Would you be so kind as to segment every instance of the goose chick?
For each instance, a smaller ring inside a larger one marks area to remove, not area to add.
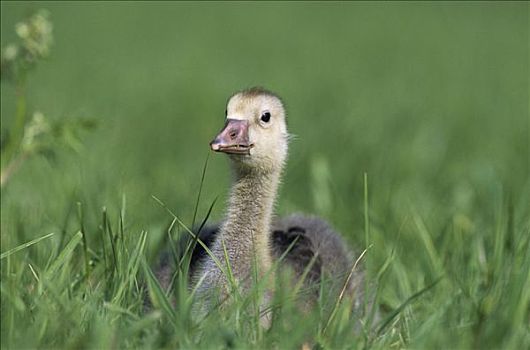
[[[193,251],[190,269],[192,284],[201,281],[198,287],[199,295],[216,289],[223,295],[230,293],[229,281],[218,262],[225,266],[227,259],[233,277],[245,291],[250,287],[252,282],[251,273],[257,272],[258,279],[266,274],[272,279],[271,266],[283,255],[281,266],[292,270],[297,281],[308,270],[304,284],[309,287],[317,285],[326,275],[342,286],[347,279],[346,289],[352,297],[357,291],[362,279],[362,272],[354,271],[353,278],[347,278],[353,266],[353,256],[337,233],[324,221],[316,217],[297,214],[279,219],[273,218],[273,207],[288,151],[288,136],[284,106],[280,98],[272,92],[259,88],[252,88],[234,94],[227,103],[225,127],[211,143],[212,150],[228,154],[234,176],[225,219],[220,225],[207,227],[198,233],[200,239],[212,250],[213,258],[198,244]],[[311,301],[316,302],[318,293],[312,293]],[[356,305],[360,303],[360,295],[355,295]],[[270,298],[271,289],[265,298]]]
[[[210,144],[212,150],[225,153],[230,157],[233,179],[226,216],[211,247],[213,257],[206,256],[193,279],[202,281],[198,289],[199,294],[218,288],[221,294],[228,293],[230,289],[227,272],[222,270],[219,262],[229,265],[234,280],[245,290],[249,288],[251,272],[256,271],[258,278],[270,271],[272,265],[271,240],[270,230],[274,203],[283,167],[287,157],[288,139],[283,103],[275,94],[262,89],[254,88],[234,94],[229,100],[226,111],[226,120],[224,128]]]

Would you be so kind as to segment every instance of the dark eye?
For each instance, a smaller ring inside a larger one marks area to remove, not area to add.
[[[261,121],[262,121],[266,123],[268,123],[270,120],[271,116],[270,112],[264,112],[261,116]]]
[[[227,110],[225,110],[225,118],[227,115]]]

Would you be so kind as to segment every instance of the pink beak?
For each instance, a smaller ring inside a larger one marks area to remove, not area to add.
[[[247,120],[227,119],[226,123],[223,129],[210,144],[210,146],[213,151],[222,152],[230,154],[243,154],[250,155],[250,150],[253,146],[249,141],[248,128],[249,130],[249,124]]]

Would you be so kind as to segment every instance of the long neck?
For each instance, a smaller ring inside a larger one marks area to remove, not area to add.
[[[267,271],[271,265],[271,258],[269,241],[270,237],[270,226],[274,203],[278,187],[281,170],[279,169],[274,171],[257,173],[241,171],[237,171],[230,195],[228,210],[226,220],[221,228],[220,237],[224,242],[235,275],[239,278],[245,278],[237,275],[248,273],[249,264],[257,263],[258,271],[263,272]]]

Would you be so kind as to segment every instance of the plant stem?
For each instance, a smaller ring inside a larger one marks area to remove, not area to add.
[[[10,161],[18,150],[23,136],[27,117],[26,88],[26,81],[25,77],[21,77],[18,81],[16,87],[16,109],[15,120],[12,129],[11,137],[5,149],[5,151],[2,155],[2,169],[4,164],[8,164],[7,167],[11,166],[12,162]],[[4,183],[2,180],[2,186]]]
[[[366,250],[368,250],[371,244],[370,239],[370,233],[369,210],[368,185],[368,176],[365,171],[363,179],[364,185],[364,222],[365,240]],[[363,307],[363,311],[366,315],[368,311],[368,298],[364,296]],[[370,284],[368,279],[365,279],[365,295],[369,295],[369,288]],[[367,270],[369,267],[369,263],[367,258],[364,263]]]
[[[21,165],[28,157],[29,156],[29,152],[23,152],[10,162],[9,163],[4,169],[2,169],[0,177],[0,186],[2,189],[7,182],[7,181],[11,176]]]

